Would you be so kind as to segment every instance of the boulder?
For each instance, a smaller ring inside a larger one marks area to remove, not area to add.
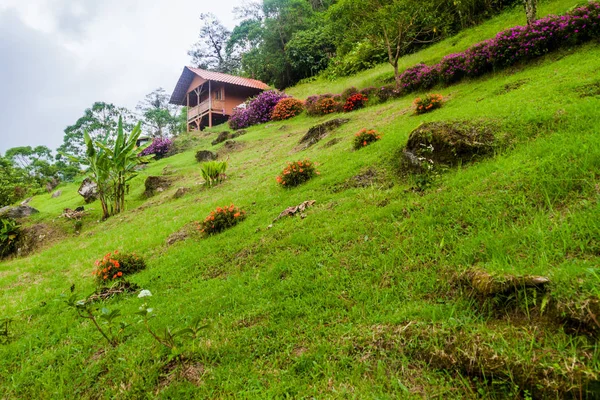
[[[48,193],[52,192],[59,184],[60,183],[58,179],[54,178],[53,178],[48,182],[46,184],[46,189]]]
[[[433,166],[452,166],[469,162],[478,157],[491,153],[496,143],[495,137],[490,126],[478,123],[455,121],[457,122],[433,122],[422,124],[411,132],[406,147],[403,151],[403,163],[406,168],[419,172],[425,169],[425,163],[429,169]]]
[[[232,136],[230,133],[231,132],[224,131],[219,134],[215,140],[210,143],[213,145],[213,146],[217,144],[221,143],[233,137]]]
[[[78,192],[84,199],[86,203],[90,203],[96,200],[98,195],[98,185],[89,178],[86,178],[79,187]]]
[[[167,189],[171,186],[171,179],[166,177],[158,176],[149,176],[145,182],[145,190],[144,194],[146,197],[150,197]]]
[[[62,195],[62,191],[60,190],[58,190],[54,192],[51,197],[54,198],[56,198]]]
[[[247,132],[248,131],[241,129],[243,130],[238,130],[231,134],[230,137],[232,139],[233,139],[246,134]]]
[[[19,204],[21,205],[27,205],[33,198],[34,197],[30,197],[26,199]]]
[[[4,217],[16,219],[21,218],[27,217],[33,214],[39,213],[40,212],[36,209],[27,205],[21,205],[15,207],[7,206],[0,209],[0,217]]]
[[[303,136],[299,142],[299,145],[302,145],[301,149],[305,149],[315,144],[327,136],[330,132],[344,124],[350,121],[348,119],[337,118],[314,126],[310,128],[308,132]]]
[[[217,154],[213,152],[206,150],[201,150],[196,153],[195,157],[198,162],[203,162],[216,160],[217,158]]]
[[[174,196],[175,199],[178,199],[182,197],[187,193],[188,193],[190,189],[185,187],[179,187],[175,193]]]

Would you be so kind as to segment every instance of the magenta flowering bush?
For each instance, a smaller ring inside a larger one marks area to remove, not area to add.
[[[281,92],[272,90],[274,91],[266,91],[261,93],[254,98],[250,100],[245,109],[239,109],[234,112],[229,121],[229,124],[232,129],[240,129],[248,127],[252,125],[269,122],[271,118],[274,109],[278,102],[283,99],[290,97]]]
[[[173,141],[167,138],[155,138],[152,142],[150,146],[149,146],[140,153],[139,156],[146,156],[154,154],[156,159],[160,159],[166,157],[171,149],[173,144]]]

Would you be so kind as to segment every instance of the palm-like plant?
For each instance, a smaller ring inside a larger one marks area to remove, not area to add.
[[[136,166],[142,163],[149,161],[154,155],[142,156],[138,156],[140,152],[150,145],[150,142],[141,147],[137,148],[137,141],[141,133],[141,123],[137,124],[129,135],[124,133],[122,119],[119,120],[116,140],[113,148],[101,142],[94,143],[103,151],[110,166],[110,172],[109,177],[113,191],[112,202],[112,209],[114,214],[118,214],[124,210],[125,202],[125,195],[127,190],[128,182],[137,175]]]
[[[119,117],[117,136],[114,146],[110,146],[106,141],[93,141],[87,132],[83,133],[86,146],[85,156],[80,158],[68,155],[71,160],[89,167],[88,171],[92,180],[98,185],[98,197],[101,203],[104,220],[111,215],[119,213],[124,210],[127,183],[137,175],[135,168],[138,164],[149,161],[154,155],[138,157],[139,153],[145,149],[150,143],[138,148],[136,144],[141,132],[140,122],[136,125],[130,134],[124,133],[122,118]]]

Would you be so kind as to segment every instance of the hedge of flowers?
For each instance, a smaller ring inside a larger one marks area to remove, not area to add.
[[[356,150],[363,148],[372,143],[381,139],[381,134],[375,130],[371,129],[369,130],[363,129],[355,134],[353,145]]]
[[[344,106],[344,110],[345,112],[349,112],[365,107],[368,101],[368,97],[363,94],[359,93],[356,93],[347,98],[346,102]]]
[[[231,204],[230,206],[218,207],[207,216],[203,222],[198,224],[198,229],[203,233],[209,235],[216,234],[236,225],[247,217],[244,210],[238,208]]]
[[[154,154],[156,159],[160,159],[166,157],[171,149],[173,144],[173,140],[166,138],[155,138],[150,145],[139,154],[139,156],[146,156]]]
[[[272,90],[274,91],[266,91],[261,93],[254,98],[250,100],[246,107],[238,109],[235,111],[229,120],[229,126],[233,129],[242,129],[256,124],[265,123],[271,121],[273,111],[280,100],[290,97],[281,92]]]
[[[288,119],[298,115],[304,111],[304,105],[302,101],[292,98],[284,98],[278,102],[273,111],[271,119],[275,121],[280,121]]]
[[[341,95],[326,94],[322,95],[316,96],[311,96],[306,99],[305,106],[308,115],[314,116],[318,116],[341,112],[343,111],[343,105]]]
[[[308,159],[299,161],[293,162],[289,162],[280,175],[276,179],[279,184],[284,187],[294,187],[309,180],[316,175],[320,175],[316,168],[316,164]]]
[[[95,262],[95,270],[91,273],[95,277],[98,284],[104,284],[111,281],[119,280],[127,276],[146,268],[146,263],[142,258],[133,253],[119,253],[118,250],[105,255],[103,258]]]

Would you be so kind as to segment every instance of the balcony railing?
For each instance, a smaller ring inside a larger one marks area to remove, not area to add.
[[[225,114],[224,108],[225,104],[223,100],[212,100],[211,108],[209,105],[209,101],[207,100],[194,107],[190,107],[188,110],[188,120],[193,120],[204,115],[210,111],[214,111]]]

